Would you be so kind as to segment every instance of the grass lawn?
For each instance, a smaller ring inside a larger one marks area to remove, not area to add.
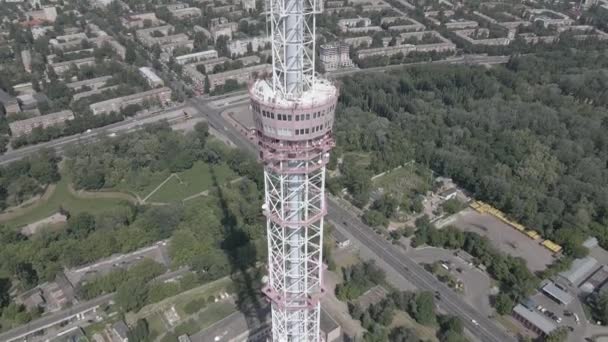
[[[189,320],[175,327],[174,334],[178,336],[185,334],[192,335],[210,326],[214,323],[228,316],[237,310],[234,304],[227,301],[220,302],[211,304],[202,310],[197,317]]]
[[[416,334],[421,340],[428,341],[437,342],[438,340],[436,336],[436,328],[423,325],[418,323],[412,318],[406,312],[397,310],[399,311],[395,311],[395,316],[391,325],[391,328],[398,327],[402,326],[413,330]]]
[[[68,186],[69,179],[64,174],[61,180],[57,183],[54,192],[50,195],[48,199],[36,202],[29,206],[23,209],[19,216],[9,220],[2,222],[9,227],[16,228],[45,218],[57,212],[61,206],[73,215],[85,211],[95,214],[107,211],[115,208],[124,206],[124,201],[120,199],[106,198],[81,198],[76,196],[69,191]]]
[[[141,198],[143,198],[151,192],[170,175],[170,172],[168,170],[161,172],[144,172],[132,177],[136,177],[136,179],[129,179],[128,177],[115,187],[108,189],[109,190],[121,191],[129,193],[136,194]]]
[[[155,313],[155,314],[148,316],[146,320],[147,320],[149,327],[150,332],[150,336],[154,338],[158,336],[159,336],[166,331],[166,326],[161,315],[161,313]]]
[[[140,318],[146,318],[157,313],[161,313],[173,306],[175,306],[177,312],[180,317],[188,316],[183,309],[186,304],[194,300],[201,299],[205,299],[210,296],[215,295],[226,290],[226,288],[232,284],[232,280],[228,277],[225,277],[178,294],[172,297],[167,298],[159,302],[148,305],[143,308],[136,314],[128,314],[127,320],[130,322],[134,322]]]
[[[196,162],[191,169],[178,173],[179,178],[173,177],[149,198],[147,202],[160,202],[164,203],[171,202],[180,201],[188,197],[209,189],[216,184],[222,185],[238,176],[225,164],[214,165],[212,166],[203,162]],[[217,178],[214,181],[213,177]]]
[[[377,178],[373,181],[373,185],[378,188],[382,188],[387,191],[396,195],[400,198],[404,193],[411,194],[417,190],[415,189],[426,189],[429,183],[430,177],[430,171],[421,169],[421,167],[412,164],[408,164],[400,168],[392,170],[382,176]]]
[[[355,156],[357,160],[356,165],[362,168],[366,168],[370,165],[371,161],[371,155],[370,153],[360,152],[347,152],[343,154],[343,158],[345,158],[348,156]]]

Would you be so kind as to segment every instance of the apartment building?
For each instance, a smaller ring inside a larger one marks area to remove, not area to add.
[[[116,112],[129,105],[136,104],[141,104],[146,101],[157,101],[161,104],[165,104],[170,102],[172,92],[170,88],[165,87],[161,88],[158,88],[143,92],[99,102],[91,104],[89,107],[93,115],[108,113],[113,111]]]
[[[62,124],[66,121],[74,119],[74,113],[70,110],[65,110],[59,112],[38,116],[23,120],[16,121],[9,123],[9,127],[11,131],[13,137],[17,137],[29,134],[34,128],[39,127],[45,128],[56,125]]]

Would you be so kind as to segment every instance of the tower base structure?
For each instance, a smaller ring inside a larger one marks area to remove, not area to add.
[[[303,93],[296,99],[286,99],[281,97],[267,80],[258,80],[249,89],[260,157],[264,165],[265,199],[263,210],[267,220],[268,252],[268,281],[263,291],[272,304],[272,340],[283,342],[307,342],[320,341],[320,299],[324,291],[322,285],[323,258],[322,254],[324,217],[327,211],[325,200],[325,169],[329,159],[329,153],[334,144],[332,129],[338,94],[337,88],[328,81],[315,78],[313,87]]]

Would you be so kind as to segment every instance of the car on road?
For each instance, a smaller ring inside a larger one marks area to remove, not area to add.
[[[579,317],[575,312],[573,315],[575,319],[575,322],[578,324],[580,324],[580,320]]]
[[[479,323],[474,319],[472,319],[471,322],[473,324],[476,326],[479,326]]]

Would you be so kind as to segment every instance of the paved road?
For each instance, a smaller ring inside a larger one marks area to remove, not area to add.
[[[54,140],[9,151],[0,156],[0,166],[21,159],[42,149],[47,148],[51,148],[60,152],[65,146],[77,143],[92,141],[98,139],[100,134],[101,135],[111,132],[117,133],[132,130],[143,124],[156,121],[165,120],[171,121],[176,118],[183,118],[179,113],[169,115],[167,113],[185,108],[187,105],[178,105],[162,111],[139,117],[135,117],[109,125],[102,127],[93,129],[88,133],[82,133],[60,138]]]
[[[351,236],[371,250],[388,264],[392,269],[386,271],[396,272],[407,279],[419,289],[439,291],[441,295],[441,299],[437,304],[448,313],[461,317],[465,326],[474,335],[482,341],[494,341],[498,342],[509,341],[516,341],[513,337],[507,334],[493,322],[468,304],[454,292],[438,280],[400,250],[363,223],[349,211],[341,207],[335,200],[330,198],[328,202],[328,220],[334,221],[336,229]],[[477,321],[475,325],[472,320]]]

